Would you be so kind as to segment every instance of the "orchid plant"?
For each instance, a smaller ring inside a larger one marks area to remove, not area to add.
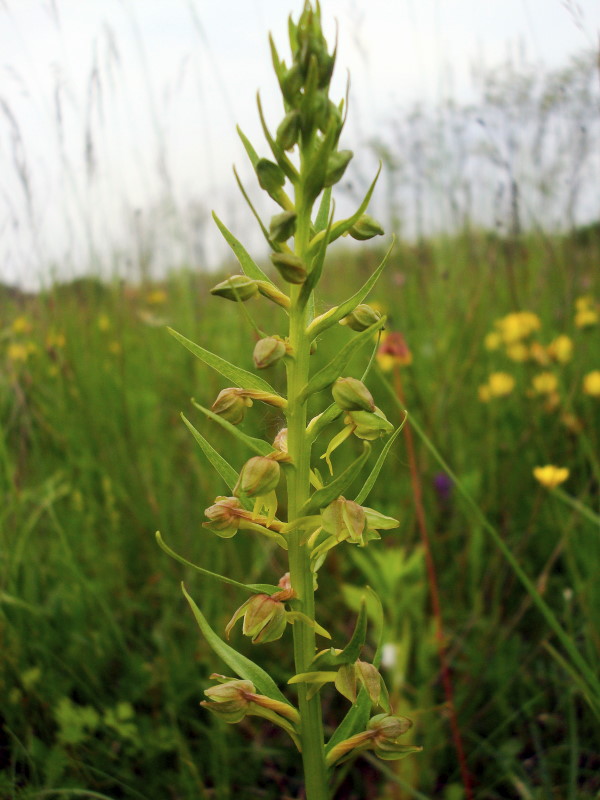
[[[386,318],[364,302],[381,274],[392,248],[359,291],[323,313],[315,315],[315,294],[325,268],[328,246],[343,235],[364,241],[384,233],[379,223],[366,213],[377,176],[354,214],[336,221],[331,189],[343,176],[354,153],[339,146],[348,103],[332,101],[328,95],[337,52],[329,52],[322,30],[320,6],[306,2],[297,23],[289,20],[291,66],[281,60],[271,39],[272,60],[283,100],[284,116],[273,135],[267,125],[259,98],[258,111],[271,156],[260,157],[242,131],[238,131],[260,185],[279,208],[266,225],[239,184],[268,243],[277,280],[273,281],[215,214],[215,221],[243,269],[211,289],[214,296],[241,304],[260,302],[275,303],[288,320],[287,336],[261,336],[252,354],[257,372],[278,363],[285,367],[286,391],[280,394],[260,374],[244,370],[171,330],[172,336],[232,384],[221,391],[210,409],[196,405],[209,418],[243,443],[252,455],[237,471],[184,416],[183,420],[230,491],[207,508],[205,528],[226,540],[243,531],[268,539],[287,554],[288,571],[276,584],[242,584],[225,576],[216,577],[245,591],[249,597],[233,614],[225,638],[241,619],[242,633],[258,645],[272,642],[292,631],[294,662],[286,694],[267,672],[218,636],[184,586],[183,591],[206,640],[235,676],[212,675],[216,685],[206,689],[203,706],[230,724],[252,715],[263,717],[283,728],[302,756],[307,800],[329,800],[332,792],[332,769],[367,749],[383,760],[397,760],[421,748],[401,742],[412,722],[393,713],[379,667],[384,614],[375,592],[367,586],[351,639],[342,647],[317,648],[316,637],[331,638],[315,617],[315,601],[319,572],[334,547],[364,546],[380,538],[380,531],[398,527],[398,521],[364,504],[402,425],[396,429],[377,406],[366,384],[372,356],[361,380],[343,373],[351,357],[370,342],[375,347]],[[254,402],[270,405],[281,415],[281,428],[272,442],[249,436],[239,427]],[[325,742],[320,692],[330,684],[351,704],[349,710]],[[315,345],[337,325],[346,326],[348,339],[327,365],[313,368]],[[361,453],[344,469],[336,469],[331,454],[352,436],[362,441]],[[369,597],[377,647],[372,662],[360,659],[367,635],[366,601]],[[354,499],[346,494],[371,463],[372,442],[385,442]],[[186,564],[190,563],[170,549],[157,533],[158,542],[165,551]],[[323,409],[309,420],[308,403]],[[287,491],[287,502],[281,503],[283,483]],[[200,565],[191,565],[201,572],[215,576]],[[289,698],[297,692],[297,705]]]

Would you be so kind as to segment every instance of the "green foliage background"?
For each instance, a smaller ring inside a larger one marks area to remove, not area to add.
[[[223,488],[180,419],[180,410],[238,469],[248,454],[191,406],[190,396],[207,407],[226,383],[180,347],[164,330],[165,323],[243,367],[250,368],[254,334],[237,308],[207,295],[215,280],[181,270],[160,286],[107,284],[87,278],[28,297],[4,290],[0,318],[4,364],[1,375],[0,505],[0,798],[279,798],[299,795],[296,757],[278,732],[257,720],[242,722],[242,736],[198,708],[210,672],[223,670],[200,636],[178,588],[181,579],[219,632],[244,598],[172,562],[156,546],[153,533],[159,528],[168,544],[191,560],[245,582],[276,582],[281,572],[277,551],[241,533],[233,546],[202,530],[203,510]],[[598,326],[579,330],[573,323],[573,301],[583,293],[599,298],[600,239],[593,229],[584,237],[524,236],[512,241],[477,232],[396,247],[392,263],[373,297],[386,306],[391,328],[403,332],[414,358],[401,372],[407,406],[516,556],[590,665],[598,664],[600,651],[599,528],[540,487],[531,476],[534,466],[553,462],[572,470],[564,490],[598,511],[600,400],[582,394],[581,377],[598,366]],[[439,466],[420,442],[418,458],[439,581],[457,711],[477,798],[594,798],[599,792],[598,724],[573,679],[549,649],[561,649],[501,554],[455,491],[444,501],[432,487]],[[355,586],[370,582],[383,597],[395,659],[386,674],[398,711],[415,719],[413,739],[426,747],[422,755],[389,767],[362,759],[348,769],[339,798],[459,798],[463,796],[441,689],[423,554],[415,521],[406,454],[401,436],[368,503],[402,520],[379,550],[350,548],[349,559],[332,556],[321,576],[321,596],[332,597],[327,585],[337,584],[351,605],[358,603]],[[559,378],[560,409],[552,411],[526,392],[536,368],[485,350],[483,340],[495,319],[517,309],[530,309],[542,318],[541,342],[565,333],[574,339],[573,360],[554,369]],[[326,268],[322,308],[364,280],[381,254],[361,247],[359,256],[338,247]],[[288,633],[280,640],[251,654],[283,681],[291,659]],[[510,396],[482,404],[476,390],[491,371],[510,371],[518,383]],[[354,622],[342,608],[328,604],[320,612],[321,623],[344,642]],[[243,428],[256,436],[266,423],[277,431],[277,414],[255,404]],[[368,382],[391,420],[399,415],[378,373]],[[346,710],[346,701],[330,692],[325,721],[332,729]],[[261,325],[277,333],[277,314],[262,307]],[[564,425],[564,410],[580,421],[577,430]],[[251,646],[234,632],[236,647],[249,653]],[[329,354],[347,338],[341,326]],[[349,459],[356,454],[349,441],[340,452]],[[280,377],[275,366],[267,378],[277,386]]]

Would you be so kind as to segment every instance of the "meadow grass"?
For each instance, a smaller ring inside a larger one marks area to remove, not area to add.
[[[208,279],[183,271],[156,285],[104,284],[90,278],[28,296],[5,295],[2,308],[1,446],[0,665],[0,798],[66,797],[143,798],[274,798],[298,796],[299,782],[288,747],[275,728],[243,721],[241,735],[197,709],[210,672],[223,669],[195,629],[177,589],[182,571],[155,546],[154,531],[159,527],[167,543],[190,560],[249,583],[281,568],[276,551],[241,534],[230,549],[203,531],[204,509],[223,489],[180,420],[180,410],[238,467],[247,455],[190,405],[190,395],[207,406],[224,384],[172,341],[163,328],[167,322],[201,345],[218,341],[220,354],[249,369],[254,336],[242,314],[206,300]],[[443,491],[435,480],[442,469],[426,442],[415,437],[425,510],[438,578],[447,656],[451,671],[457,716],[476,798],[594,798],[600,790],[599,725],[589,684],[485,527],[492,526],[549,607],[577,655],[596,673],[600,650],[600,530],[598,522],[600,399],[582,391],[584,376],[598,369],[598,325],[576,326],[575,301],[583,295],[599,300],[600,241],[529,235],[516,242],[474,233],[426,241],[419,247],[400,244],[375,296],[388,312],[390,329],[403,332],[413,361],[399,368],[408,411],[459,479],[471,505],[450,481]],[[385,606],[388,629],[385,669],[397,712],[413,717],[412,741],[425,746],[421,756],[387,767],[371,758],[360,759],[340,777],[339,798],[460,798],[464,795],[442,690],[424,557],[415,516],[406,449],[399,438],[369,502],[402,520],[380,550],[352,548],[347,561],[332,555],[320,577],[324,595],[328,583],[341,586],[347,603],[358,606],[359,584],[376,584]],[[503,349],[488,350],[483,342],[497,320],[518,309],[536,313],[542,326],[525,341],[547,345],[561,334],[572,338],[573,357],[564,362],[513,361]],[[327,271],[321,301],[334,301],[340,283],[359,286],[377,253],[363,249],[360,259],[339,247]],[[184,578],[214,628],[222,629],[231,611],[230,592],[189,570]],[[568,467],[571,476],[561,489],[589,512],[587,516],[533,479],[532,469],[548,463]],[[401,419],[388,376],[379,369],[370,381],[390,419]],[[342,604],[320,609],[322,625],[347,637],[352,624]],[[508,394],[482,401],[479,389],[498,371],[510,374],[516,383]],[[535,393],[531,383],[539,372],[552,372],[558,381],[555,392]],[[269,670],[284,669],[287,645],[272,643]],[[325,725],[333,728],[344,711],[333,697],[325,707]],[[254,436],[270,419],[249,416],[243,429]],[[325,363],[337,345],[335,340],[315,355]],[[235,646],[249,653],[251,646],[236,638]]]

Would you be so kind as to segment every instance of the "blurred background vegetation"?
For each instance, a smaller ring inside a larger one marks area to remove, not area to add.
[[[209,673],[224,669],[200,637],[178,586],[182,579],[217,631],[243,599],[171,561],[155,546],[154,531],[186,558],[245,582],[276,581],[283,569],[277,553],[244,534],[224,543],[203,530],[204,510],[224,489],[179,418],[180,410],[238,469],[248,454],[193,408],[190,397],[209,406],[225,383],[167,336],[165,325],[250,369],[254,333],[236,308],[208,295],[209,287],[239,267],[225,260],[208,275],[201,241],[210,217],[203,205],[178,206],[167,190],[151,213],[127,209],[130,236],[100,253],[90,232],[87,261],[72,254],[66,273],[87,273],[70,281],[50,262],[41,290],[0,287],[0,654],[0,799],[82,797],[163,800],[297,798],[300,792],[295,754],[277,730],[250,719],[231,729],[198,708]],[[370,164],[381,158],[385,164],[375,212],[400,239],[373,298],[389,316],[389,330],[401,333],[411,356],[381,364],[368,383],[378,403],[396,424],[401,418],[394,396],[399,378],[408,409],[544,597],[574,646],[594,670],[600,662],[600,529],[593,515],[600,508],[600,235],[598,185],[600,131],[597,54],[586,52],[558,71],[546,72],[511,63],[480,76],[478,101],[394,111],[377,140],[363,143],[365,155],[339,201],[350,205],[370,179]],[[477,800],[589,800],[600,797],[599,723],[554,634],[475,513],[421,439],[416,439],[417,461],[442,608],[444,643],[450,664],[459,726]],[[380,546],[332,554],[321,574],[321,623],[342,641],[352,627],[359,587],[368,582],[382,595],[388,624],[385,672],[397,710],[414,718],[413,740],[425,746],[421,755],[388,767],[368,758],[356,761],[342,777],[339,799],[464,798],[442,682],[422,539],[417,524],[406,449],[401,437],[368,503],[402,520]],[[377,248],[352,243],[335,248],[326,269],[320,310],[363,282],[382,256]],[[537,483],[531,471],[549,462],[570,469],[564,492],[593,513],[586,515]],[[290,638],[256,649],[235,634],[235,644],[285,680]],[[31,175],[15,115],[4,105],[3,120],[25,196]],[[253,435],[277,431],[277,415],[255,404],[243,425]],[[346,709],[346,700],[324,691],[326,726],[332,731]],[[263,328],[282,334],[280,313],[253,300]],[[322,361],[349,335],[342,327],[314,356]],[[283,378],[275,366],[267,378],[276,384]],[[91,187],[97,171],[82,171]],[[357,358],[348,373],[363,372]],[[340,458],[353,455],[349,442]]]

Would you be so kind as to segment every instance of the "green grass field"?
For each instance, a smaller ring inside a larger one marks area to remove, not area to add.
[[[298,758],[278,731],[257,720],[229,728],[198,706],[210,673],[224,668],[201,638],[178,585],[182,580],[218,632],[244,598],[171,560],[156,546],[154,532],[190,561],[245,582],[273,581],[281,573],[278,552],[242,533],[232,545],[203,530],[204,510],[224,489],[179,417],[181,410],[237,469],[248,455],[192,407],[190,397],[208,407],[227,382],[195,360],[165,331],[166,324],[246,368],[252,367],[253,331],[237,307],[207,295],[219,278],[181,271],[160,285],[109,285],[87,278],[31,296],[4,293],[1,309],[0,575],[0,798],[93,798],[163,800],[298,798]],[[368,382],[391,420],[402,418],[395,396],[399,375],[409,415],[428,439],[413,433],[429,538],[438,578],[444,638],[460,732],[477,800],[589,800],[600,797],[600,426],[600,238],[526,236],[517,243],[475,233],[410,246],[400,244],[372,299],[386,308],[390,330],[403,333],[413,360],[389,373],[376,370]],[[387,622],[386,677],[396,710],[415,720],[410,740],[425,747],[422,754],[388,766],[372,758],[359,759],[347,768],[338,798],[459,800],[464,794],[441,678],[430,585],[415,508],[405,441],[399,437],[369,503],[402,521],[379,548],[347,548],[348,557],[332,556],[321,574],[323,596],[341,598],[320,609],[321,623],[343,642],[353,627],[341,599],[356,605],[359,585],[372,584],[384,601]],[[338,249],[327,266],[322,306],[365,278],[379,255],[372,250]],[[234,631],[235,644],[281,679],[291,663],[291,636],[255,649]],[[533,477],[534,468],[550,464],[569,469],[569,478],[554,492]],[[324,691],[326,722],[332,729],[348,707],[343,697]],[[269,413],[255,405],[242,428],[257,436]],[[537,315],[527,334],[509,314],[519,310]],[[498,538],[536,589],[532,594],[498,545]],[[446,471],[426,441],[430,441],[461,483],[439,478]],[[280,320],[275,309],[260,325],[276,333]],[[283,376],[273,367],[268,378],[277,385]],[[352,457],[349,441],[338,457]]]

